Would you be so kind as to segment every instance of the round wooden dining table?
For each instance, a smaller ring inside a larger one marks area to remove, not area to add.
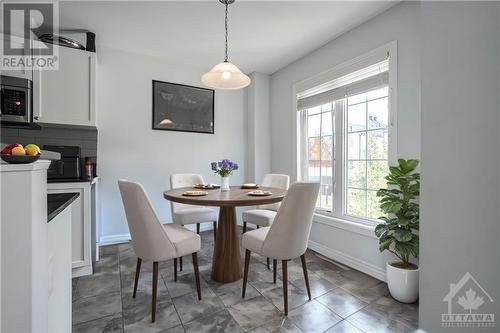
[[[236,214],[236,207],[241,206],[252,206],[275,203],[282,201],[287,191],[277,188],[260,187],[258,190],[269,191],[273,194],[266,196],[252,196],[248,193],[255,190],[251,189],[243,189],[238,186],[231,186],[230,191],[223,192],[219,189],[211,189],[203,190],[209,193],[203,196],[187,196],[183,195],[184,192],[194,190],[190,187],[180,188],[169,190],[164,192],[164,198],[174,202],[192,205],[220,207],[219,212],[218,224],[213,257],[212,270],[212,279],[219,282],[226,283],[237,281],[241,278],[242,274],[239,239]]]

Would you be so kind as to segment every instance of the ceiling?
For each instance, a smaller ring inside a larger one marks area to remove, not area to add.
[[[109,2],[71,1],[60,3],[60,28],[88,29],[96,33],[97,49],[104,47],[153,56],[167,61],[187,63],[197,67],[208,69],[215,64],[222,61],[224,56],[224,6],[216,0],[198,2],[190,1],[158,1],[154,2],[134,1],[123,2],[113,1]],[[396,3],[391,1],[317,1],[249,1],[239,0],[229,7],[229,60],[248,73],[254,71],[271,74],[309,53],[345,32],[387,9]]]

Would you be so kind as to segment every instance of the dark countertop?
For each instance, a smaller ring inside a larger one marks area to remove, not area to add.
[[[60,213],[74,201],[81,194],[77,193],[56,193],[52,194],[47,194],[47,213],[48,215],[47,222],[49,222]]]
[[[36,123],[32,122],[31,122],[27,124],[20,124],[5,122],[1,122],[0,127],[3,128],[25,129],[32,130],[41,130],[42,127]]]
[[[99,178],[97,177],[91,179],[83,178],[77,178],[59,179],[47,179],[47,183],[81,183],[79,182],[83,183],[86,182],[93,183],[96,178]]]

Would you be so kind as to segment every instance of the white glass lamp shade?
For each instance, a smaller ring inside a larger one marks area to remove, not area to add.
[[[216,65],[208,72],[204,74],[201,78],[202,83],[209,87],[217,89],[240,89],[248,86],[251,82],[250,78],[239,70],[239,68],[233,64],[229,62],[223,62]]]

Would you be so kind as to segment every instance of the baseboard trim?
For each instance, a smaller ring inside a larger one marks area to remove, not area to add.
[[[201,223],[200,228],[200,232],[206,231],[209,230],[213,230],[213,222],[209,222],[205,223]],[[183,226],[193,232],[196,232],[196,224],[190,224],[189,225],[185,225]]]
[[[72,278],[75,278],[83,276],[92,275],[93,273],[92,265],[89,265],[87,266],[72,268]]]
[[[125,233],[123,234],[109,235],[101,236],[100,239],[99,246],[103,246],[108,245],[123,243],[130,241],[131,237],[129,233]]]
[[[379,280],[386,282],[386,274],[385,270],[377,266],[342,252],[335,249],[330,248],[322,244],[309,240],[308,245],[310,249],[319,253],[327,257],[340,263],[360,271],[369,275]]]

